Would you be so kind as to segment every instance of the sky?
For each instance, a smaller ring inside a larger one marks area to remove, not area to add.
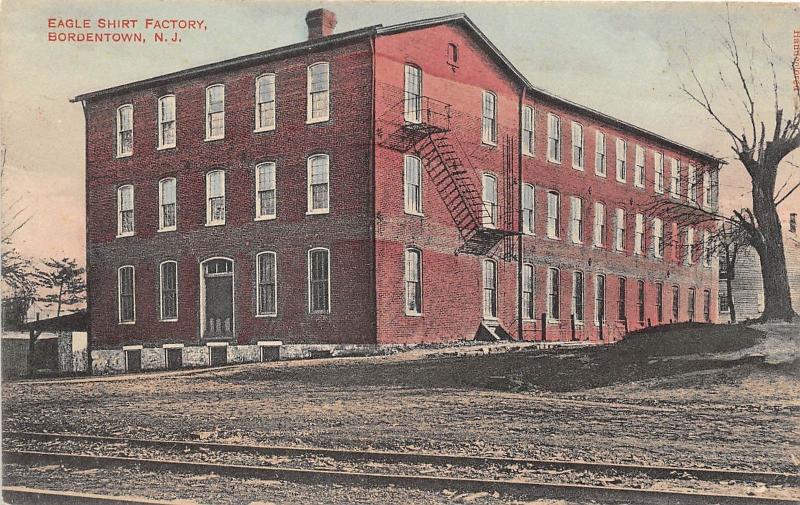
[[[464,11],[535,86],[731,161],[721,173],[721,204],[724,210],[749,206],[749,178],[740,164],[731,159],[730,140],[698,105],[690,101],[679,86],[691,79],[687,54],[725,120],[737,125],[743,124],[739,94],[721,43],[727,24],[725,3],[486,2],[296,2],[181,0],[71,0],[3,0],[0,6],[0,140],[6,147],[6,162],[1,183],[6,190],[6,203],[20,197],[32,219],[14,238],[15,247],[31,257],[73,257],[84,263],[85,196],[84,119],[80,103],[69,103],[75,95],[199,65],[298,42],[306,39],[305,13],[321,6],[337,12],[337,33],[375,24],[385,25]],[[792,33],[800,28],[799,5],[733,3],[730,8],[733,29],[746,60],[755,60],[752,83],[765,124],[773,124],[772,70],[762,62],[774,54],[782,106],[792,111],[791,82]],[[49,42],[48,19],[139,19],[139,28],[146,18],[204,20],[205,30],[182,31],[179,44]],[[780,206],[781,215],[800,210],[800,190]],[[800,169],[788,163],[779,172],[779,185],[790,176],[800,182]],[[789,161],[800,165],[797,153]]]

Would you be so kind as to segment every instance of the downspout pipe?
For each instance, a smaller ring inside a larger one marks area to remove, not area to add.
[[[518,113],[517,117],[519,126],[518,131],[518,219],[517,231],[518,233],[517,240],[517,336],[518,340],[522,341],[524,336],[523,333],[523,228],[523,190],[524,186],[523,181],[523,157],[522,150],[523,122],[523,109],[526,96],[526,87],[523,83],[520,95]]]
[[[84,116],[85,156],[84,164],[85,174],[85,207],[84,211],[85,219],[85,253],[86,275],[86,310],[88,318],[87,333],[87,355],[86,359],[88,375],[93,375],[92,352],[93,348],[92,325],[91,300],[91,284],[89,281],[90,272],[89,257],[89,227],[88,220],[89,198],[90,190],[89,186],[88,163],[89,147],[88,132],[88,117],[87,102],[81,99],[81,104]]]

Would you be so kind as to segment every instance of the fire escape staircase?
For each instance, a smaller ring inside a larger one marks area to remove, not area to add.
[[[463,162],[458,151],[464,152],[457,139],[451,132],[451,105],[423,96],[413,98],[416,110],[412,113],[413,121],[406,120],[408,98],[401,99],[398,105],[391,108],[380,118],[378,129],[379,144],[404,153],[411,152],[419,156],[428,175],[449,212],[460,234],[462,242],[456,252],[480,256],[488,255],[504,239],[509,239],[518,232],[500,228],[498,224],[513,223],[513,203],[503,206],[502,220],[497,208],[492,211],[485,205],[480,191],[476,186],[476,181],[482,180],[480,175],[469,163],[467,156]],[[500,219],[501,223],[493,223],[492,214],[495,221]],[[505,174],[508,181],[511,174]]]

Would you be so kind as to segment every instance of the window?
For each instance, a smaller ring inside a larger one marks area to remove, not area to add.
[[[458,63],[459,57],[459,50],[457,45],[453,43],[448,43],[448,64],[454,65]]]
[[[548,194],[547,229],[547,238],[558,239],[560,235],[560,196],[557,192],[551,191]]]
[[[171,177],[163,179],[159,182],[159,231],[170,231],[176,229],[176,179]]]
[[[659,323],[663,322],[663,283],[656,283],[656,312],[658,324]]]
[[[522,125],[522,150],[523,154],[534,155],[535,146],[534,143],[534,109],[528,105],[523,108]]]
[[[265,74],[258,77],[255,82],[255,95],[256,99],[255,114],[255,131],[267,131],[276,128],[276,78],[274,74]]]
[[[225,223],[226,212],[225,207],[225,173],[221,170],[216,170],[208,173],[206,177],[207,213],[206,225],[220,225]]]
[[[548,114],[548,160],[552,162],[559,163],[561,162],[561,122],[559,116],[552,114]]]
[[[605,137],[604,133],[597,131],[596,134],[596,140],[595,173],[600,176],[605,177],[607,173],[606,168],[606,154]]]
[[[654,189],[655,193],[659,194],[663,194],[664,190],[664,158],[662,153],[658,152],[654,152]]]
[[[406,155],[404,159],[405,189],[405,212],[411,214],[422,215],[422,164],[420,159],[414,156]]]
[[[625,211],[619,208],[615,210],[615,225],[614,246],[616,251],[625,251],[626,233]]]
[[[326,61],[308,66],[307,77],[307,123],[325,121],[329,119],[329,65]]]
[[[257,164],[255,177],[256,187],[256,220],[276,218],[276,164],[272,162]]]
[[[487,174],[483,174],[483,205],[484,211],[482,217],[483,224],[487,227],[494,228],[497,224],[497,206],[498,208],[497,185],[496,179],[493,175]]]
[[[117,157],[121,157],[130,156],[133,151],[133,106],[129,104],[118,107],[116,121],[117,130],[116,145]]]
[[[672,223],[671,241],[672,257],[675,262],[679,260],[678,246],[680,241],[679,231],[679,227],[677,223]]]
[[[276,252],[261,252],[256,257],[257,299],[256,316],[273,316],[277,314]]]
[[[595,310],[595,323],[598,325],[602,324],[605,320],[605,281],[606,279],[604,275],[596,275],[595,280],[595,294],[594,298]]]
[[[522,272],[522,306],[523,318],[527,320],[535,320],[534,297],[534,266],[529,264],[524,264]]]
[[[225,87],[221,84],[209,86],[206,90],[206,140],[211,140],[224,138],[225,132]]]
[[[418,67],[411,65],[405,65],[404,69],[404,117],[405,121],[413,123],[420,123],[422,120],[422,71]]]
[[[329,250],[322,248],[315,248],[308,251],[308,271],[309,293],[309,312],[313,314],[316,313],[330,313],[330,267]]]
[[[709,172],[705,171],[702,175],[703,206],[707,208],[711,208],[711,176]]]
[[[637,303],[638,321],[643,324],[645,320],[645,286],[644,281],[640,280],[637,283]]]
[[[696,169],[691,163],[688,167],[687,199],[688,203],[693,205],[697,203],[697,194],[696,173]]]
[[[570,230],[570,234],[572,242],[577,244],[583,242],[583,226],[584,222],[583,215],[584,212],[583,207],[583,200],[578,197],[571,197]]]
[[[641,146],[637,145],[635,148],[635,159],[634,184],[636,187],[643,188],[645,184],[645,155],[644,150]]]
[[[594,233],[594,245],[597,247],[604,247],[606,232],[606,214],[605,205],[599,202],[595,202],[594,209],[594,225],[593,229]]]
[[[730,313],[730,304],[729,306],[727,287],[724,283],[719,286],[719,311],[722,313]]]
[[[708,290],[704,290],[703,295],[703,316],[705,322],[711,322],[710,314],[711,292]]]
[[[421,252],[413,247],[405,250],[405,287],[406,309],[406,314],[413,315],[418,315],[422,313],[422,269]]]
[[[328,155],[321,154],[309,157],[307,162],[308,178],[308,214],[329,213],[329,159]]]
[[[694,260],[694,228],[690,226],[686,230],[685,253],[685,263],[688,265],[692,264]]]
[[[166,261],[160,264],[160,320],[165,321],[176,321],[178,318],[178,303],[177,280],[177,263],[174,261]]]
[[[497,139],[497,99],[495,94],[489,91],[483,91],[482,122],[482,142],[490,144],[495,144]]]
[[[548,299],[548,320],[555,321],[560,320],[560,273],[558,269],[554,268],[550,268],[548,272],[548,280],[547,284],[548,294],[547,301]]]
[[[483,291],[484,295],[483,300],[483,305],[484,317],[489,318],[495,318],[497,315],[497,293],[496,264],[493,260],[487,260],[489,259],[483,261]]]
[[[618,309],[618,320],[623,321],[627,319],[626,314],[626,280],[624,277],[620,277],[618,287],[619,288],[618,293],[617,303]]]
[[[584,281],[583,272],[579,271],[575,271],[573,275],[572,313],[576,323],[582,323],[584,319]]]
[[[703,236],[703,263],[705,267],[711,267],[713,258],[713,247],[712,238],[710,232],[704,229]]]
[[[719,178],[719,172],[715,170],[710,174],[709,193],[708,199],[710,208],[715,209],[718,203]]]
[[[664,231],[663,226],[663,221],[659,218],[653,218],[653,232],[652,253],[655,258],[662,258],[664,251],[664,240],[663,235]]]
[[[159,125],[158,134],[158,145],[159,149],[170,148],[176,146],[176,104],[174,95],[166,95],[158,99],[158,121]]]
[[[680,198],[680,165],[678,159],[670,158],[671,171],[670,188],[670,193],[671,197],[676,198]]]
[[[619,182],[626,182],[627,176],[627,144],[625,140],[621,139],[616,139],[616,180]]]
[[[678,286],[672,286],[672,314],[674,323],[679,321],[679,309],[680,291]]]
[[[118,273],[118,318],[120,324],[135,323],[135,274],[133,266],[124,266],[119,268]]]
[[[534,233],[535,214],[534,213],[534,186],[530,184],[524,184],[523,189],[522,201],[523,221],[523,233],[530,234]]]
[[[583,171],[584,163],[584,149],[583,128],[581,124],[574,122],[572,124],[572,167]]]
[[[689,321],[694,321],[695,315],[695,288],[689,288],[687,295],[687,313]]]
[[[131,185],[122,185],[117,190],[118,226],[117,237],[133,236],[135,232],[134,211],[134,187]]]
[[[727,279],[728,277],[728,263],[723,257],[719,257],[719,278],[722,279]]]
[[[635,216],[635,223],[634,246],[634,254],[638,255],[642,255],[644,251],[644,243],[645,239],[644,232],[644,215],[637,213]]]

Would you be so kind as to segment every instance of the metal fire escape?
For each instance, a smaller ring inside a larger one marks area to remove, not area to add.
[[[512,237],[518,233],[512,230],[514,221],[513,159],[508,144],[514,142],[507,138],[504,148],[504,180],[506,197],[503,204],[493,209],[485,204],[480,190],[475,184],[481,184],[482,176],[471,164],[458,138],[453,132],[453,112],[449,104],[424,96],[414,95],[404,96],[401,90],[385,85],[381,88],[383,103],[395,103],[378,118],[377,129],[378,144],[400,152],[414,154],[421,159],[428,175],[449,212],[460,234],[462,242],[455,252],[481,256],[490,254],[500,242],[506,238],[503,256],[507,259],[513,257]]]

